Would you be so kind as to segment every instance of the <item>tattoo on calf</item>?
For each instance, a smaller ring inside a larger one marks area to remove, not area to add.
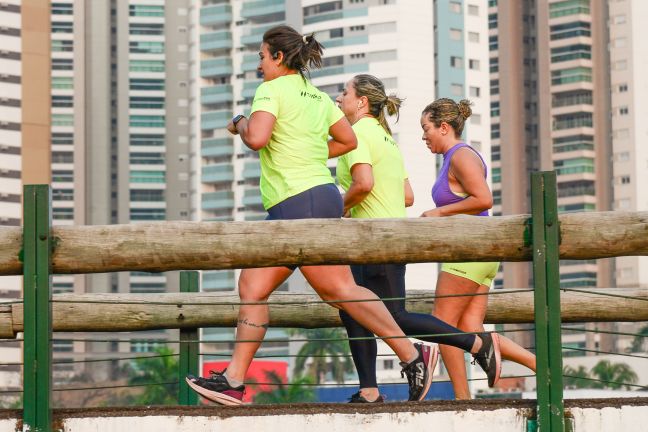
[[[251,322],[249,322],[247,318],[242,318],[244,319],[238,319],[238,324],[247,325],[253,327],[259,328],[263,328],[265,329],[269,328],[269,324],[267,323],[262,324],[258,324]]]

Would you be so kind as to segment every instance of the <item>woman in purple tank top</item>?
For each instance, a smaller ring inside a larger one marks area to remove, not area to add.
[[[469,100],[462,100],[458,103],[450,99],[442,98],[433,102],[423,110],[421,121],[424,142],[433,154],[443,154],[443,164],[432,190],[432,197],[436,207],[423,213],[421,217],[441,217],[461,214],[487,217],[493,201],[487,182],[487,169],[485,161],[477,151],[460,139],[465,121],[472,113]],[[487,293],[499,267],[499,263],[470,262],[466,263],[443,263],[437,282],[434,316],[466,332],[484,332],[483,322],[486,312],[488,298]],[[471,399],[467,380],[463,352],[454,347],[441,345],[441,354],[452,381],[456,399]],[[502,357],[519,363],[535,371],[536,367],[535,356],[509,339],[493,333],[493,340],[498,342]],[[454,294],[463,296],[449,297]]]

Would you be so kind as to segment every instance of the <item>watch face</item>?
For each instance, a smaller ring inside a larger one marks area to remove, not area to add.
[[[235,126],[244,116],[240,114],[239,114],[240,115],[236,115],[232,120],[232,122]]]

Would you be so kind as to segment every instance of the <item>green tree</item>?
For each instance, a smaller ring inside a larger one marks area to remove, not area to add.
[[[265,374],[268,381],[273,384],[274,390],[259,393],[255,395],[254,402],[261,404],[280,404],[300,402],[314,402],[316,399],[314,387],[309,386],[314,383],[311,377],[298,376],[293,378],[292,382],[288,384],[284,383],[281,377],[274,371],[266,371]]]
[[[604,382],[596,383],[599,388],[621,389],[625,384],[635,384],[638,380],[638,376],[630,366],[624,363],[612,363],[607,360],[601,360],[592,368],[591,373],[592,376]],[[627,390],[632,387],[626,385]]]
[[[564,366],[563,371],[564,380],[563,381],[563,385],[567,388],[590,388],[594,387],[595,382],[590,380],[590,376],[589,373],[585,367],[580,364],[577,369],[573,368],[570,366]]]
[[[318,385],[324,380],[327,373],[331,372],[334,380],[338,383],[343,383],[345,374],[354,370],[352,361],[350,357],[350,350],[348,341],[344,339],[346,335],[342,329],[338,328],[321,328],[312,330],[294,329],[289,332],[291,336],[305,337],[308,341],[299,350],[297,359],[295,364],[294,375],[297,376],[304,374],[313,378]],[[308,358],[312,360],[307,371],[305,371]]]
[[[647,325],[643,327],[642,327],[638,334],[634,337],[631,348],[632,353],[633,352],[638,352],[643,351],[643,349],[645,342],[648,337],[648,325]]]
[[[129,385],[138,385],[160,383],[159,385],[142,385],[143,391],[133,396],[129,396],[129,403],[137,405],[166,405],[178,403],[178,385],[177,381],[178,365],[178,361],[177,357],[173,355],[173,350],[167,347],[159,347],[154,352],[159,356],[155,357],[138,359],[127,369]],[[164,383],[174,383],[172,384],[162,384]]]

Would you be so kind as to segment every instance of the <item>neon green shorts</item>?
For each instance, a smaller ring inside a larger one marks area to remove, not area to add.
[[[441,271],[468,279],[476,283],[490,287],[498,271],[500,263],[498,262],[463,262],[459,263],[442,263]]]

